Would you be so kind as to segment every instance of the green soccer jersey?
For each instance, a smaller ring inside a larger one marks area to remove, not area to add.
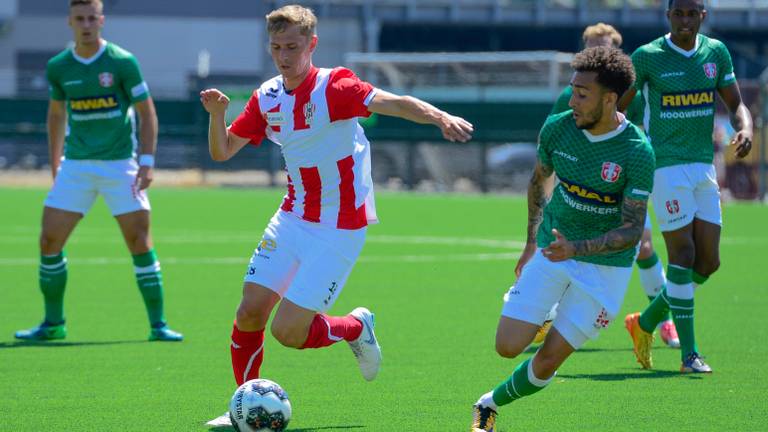
[[[635,125],[643,126],[643,122],[644,104],[640,92],[634,98],[626,111],[626,118]],[[550,115],[552,115],[560,113],[570,109],[569,105],[569,101],[573,93],[572,87],[566,86],[562,91],[555,102],[551,110]]]
[[[655,166],[653,151],[642,130],[628,121],[623,121],[618,129],[597,137],[577,128],[571,110],[548,117],[540,133],[538,151],[538,157],[542,164],[553,168],[559,181],[555,187],[550,201],[544,209],[543,219],[537,234],[538,246],[544,248],[554,240],[551,230],[556,229],[571,241],[595,238],[623,225],[621,212],[623,199],[647,200],[652,189]],[[575,260],[597,264],[620,267],[631,267],[637,249],[630,248],[626,250],[602,255],[574,257]]]
[[[635,87],[643,92],[646,105],[644,124],[657,158],[657,168],[696,162],[711,164],[713,160],[713,145],[712,136],[715,112],[715,93],[717,89],[736,83],[730,54],[722,42],[699,34],[695,47],[689,52],[675,46],[667,35],[637,49],[631,57],[637,74]]]
[[[67,49],[49,60],[47,67],[47,75],[51,99],[65,102],[68,116],[68,130],[65,142],[65,158],[70,159],[112,160],[125,159],[133,157],[136,144],[133,116],[128,113],[132,104],[145,100],[149,97],[148,88],[142,77],[137,60],[131,53],[110,42],[106,42],[92,58],[84,59],[76,55],[73,49]]]

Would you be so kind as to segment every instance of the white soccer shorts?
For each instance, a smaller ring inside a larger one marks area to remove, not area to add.
[[[662,232],[677,230],[693,222],[694,218],[722,226],[720,198],[720,193],[714,165],[701,163],[682,164],[660,168],[655,171],[653,192],[651,197],[659,227]]]
[[[79,160],[63,159],[53,185],[45,201],[45,206],[83,214],[87,213],[92,206],[99,194],[103,196],[113,216],[115,216],[140,210],[150,210],[150,204],[146,191],[138,191],[135,184],[138,166],[134,159],[112,160]]]
[[[257,248],[250,261],[244,280],[264,286],[301,307],[320,312],[327,311],[337,299],[364,245],[367,228],[356,230],[342,230],[305,221],[292,213],[287,213],[279,210],[271,219]]]
[[[542,255],[540,248],[525,266],[520,277],[504,296],[504,303],[501,315],[541,326],[553,305],[560,301],[553,325],[572,347],[578,349],[588,340],[597,338],[600,330],[608,326],[615,317],[623,300],[632,272],[632,267],[615,267],[582,262],[570,259],[562,262],[552,262]]]

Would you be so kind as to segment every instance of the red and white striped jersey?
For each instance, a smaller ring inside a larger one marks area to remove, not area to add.
[[[228,129],[237,136],[251,139],[251,144],[259,145],[265,137],[280,145],[288,173],[288,190],[281,207],[282,211],[291,212],[305,220],[342,229],[359,229],[377,221],[371,174],[370,145],[356,117],[369,117],[368,105],[377,91],[372,85],[359,79],[353,72],[345,68],[323,69],[312,67],[306,79],[294,91],[286,92],[281,75],[270,79],[254,91],[244,110]]]

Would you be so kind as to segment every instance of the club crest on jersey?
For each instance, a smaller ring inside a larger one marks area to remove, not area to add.
[[[619,177],[622,170],[621,166],[613,162],[604,162],[602,166],[601,176],[604,181],[612,183],[617,181]]]
[[[103,72],[98,75],[99,82],[101,86],[107,88],[112,87],[114,82],[113,75],[112,73],[107,72]]]
[[[304,105],[303,110],[304,115],[305,119],[305,123],[308,125],[311,125],[316,109],[316,105],[311,102],[308,102]]]
[[[703,69],[706,76],[710,79],[714,79],[717,75],[717,68],[715,63],[706,63],[703,65]]]

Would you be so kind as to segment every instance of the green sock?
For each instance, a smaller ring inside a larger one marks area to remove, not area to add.
[[[155,326],[165,322],[163,307],[163,294],[162,277],[158,260],[154,248],[148,252],[143,254],[133,255],[133,261],[135,268],[137,282],[142,295],[149,318],[150,326]]]
[[[652,298],[651,302],[641,314],[640,317],[639,322],[640,328],[649,333],[653,333],[658,324],[669,318],[670,306],[667,294],[666,286],[657,297]]]
[[[529,365],[533,358],[530,358],[517,366],[512,375],[493,390],[493,402],[499,407],[510,403],[520,398],[531,395],[541,390],[548,384],[551,379],[543,380],[537,378],[533,375],[532,370]]]
[[[39,283],[40,289],[44,297],[45,315],[45,321],[52,324],[64,323],[63,304],[63,298],[66,285],[67,275],[66,259],[63,251],[57,255],[53,256],[48,256],[42,255],[39,270]]]
[[[692,275],[692,279],[693,283],[697,285],[701,285],[707,281],[709,277],[710,276],[705,276],[695,271],[693,271]]]
[[[684,359],[689,354],[693,352],[698,352],[695,339],[694,326],[694,299],[684,299],[670,298],[670,306],[674,323],[678,332],[681,346],[681,358]]]

